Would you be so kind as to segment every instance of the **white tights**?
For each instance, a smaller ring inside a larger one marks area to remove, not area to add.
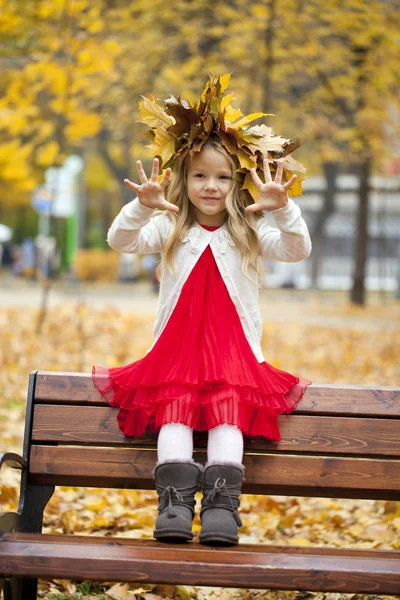
[[[240,430],[235,426],[224,424],[211,429],[208,433],[207,458],[207,463],[242,463],[243,453],[243,436]],[[174,461],[192,461],[193,449],[193,430],[189,427],[180,423],[169,423],[161,427],[158,438],[157,452],[158,454],[158,463]]]

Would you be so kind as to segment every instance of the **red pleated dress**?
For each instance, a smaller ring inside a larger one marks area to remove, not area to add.
[[[121,430],[127,436],[140,437],[147,428],[157,432],[162,425],[173,422],[183,423],[195,430],[209,430],[221,424],[235,425],[247,436],[262,436],[271,441],[281,440],[276,416],[294,411],[310,382],[275,368],[266,362],[259,363],[247,340],[237,311],[218,269],[211,248],[207,246],[184,285],[175,308],[159,339],[145,357],[125,366],[114,368],[93,367],[93,382],[110,405],[119,408],[117,419]],[[219,227],[202,226],[213,232]]]

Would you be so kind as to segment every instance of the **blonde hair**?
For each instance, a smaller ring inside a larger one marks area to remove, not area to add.
[[[245,207],[253,203],[241,193],[238,182],[233,181],[232,186],[226,197],[227,228],[231,237],[242,256],[242,273],[257,286],[262,287],[250,276],[249,271],[254,271],[259,275],[263,272],[262,263],[258,255],[259,244],[256,221],[262,217],[262,213],[253,213],[249,214],[245,212]],[[178,213],[166,212],[174,226],[173,230],[166,241],[162,250],[162,262],[170,271],[174,271],[174,256],[177,248],[195,221],[195,214],[193,205],[189,199],[187,189],[187,174],[191,158],[187,155],[181,165],[174,170],[172,178],[166,190],[166,199],[171,203],[177,205],[180,209]],[[225,156],[231,165],[233,177],[236,170],[236,164],[217,138],[210,137],[201,149],[212,148]],[[160,276],[161,264],[157,267],[157,275]]]

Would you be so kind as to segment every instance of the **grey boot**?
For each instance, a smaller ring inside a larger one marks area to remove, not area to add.
[[[238,529],[242,524],[238,511],[240,494],[244,471],[244,466],[237,464],[212,464],[206,466],[203,479],[203,496],[201,514],[202,531],[199,537],[200,543],[215,545],[235,545],[239,542]]]
[[[177,462],[165,462],[156,466],[154,473],[155,481],[159,499],[158,510],[159,512],[153,534],[158,541],[175,542],[189,541],[193,539],[192,526],[195,504],[195,494],[199,487],[203,470],[202,466],[192,462]]]

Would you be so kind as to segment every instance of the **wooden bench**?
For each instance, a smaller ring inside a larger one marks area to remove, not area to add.
[[[110,408],[95,389],[89,374],[45,372],[39,371],[30,375],[23,457],[8,453],[0,455],[0,463],[22,468],[19,514],[7,513],[0,516],[0,575],[6,599],[36,600],[37,578],[53,578],[135,582],[294,590],[400,594],[400,552],[394,551],[238,544],[232,548],[209,548],[196,543],[169,545],[150,540],[141,540],[41,534],[43,511],[57,485],[115,488],[155,489],[151,474],[156,458],[156,435],[148,434],[139,439],[124,438],[118,428],[115,409]],[[269,444],[260,438],[247,440],[245,447],[246,480],[243,493],[297,496],[400,500],[400,388],[377,388],[353,386],[311,385],[293,415],[279,418],[282,440],[277,444]],[[195,436],[196,459],[205,462],[206,433]]]

